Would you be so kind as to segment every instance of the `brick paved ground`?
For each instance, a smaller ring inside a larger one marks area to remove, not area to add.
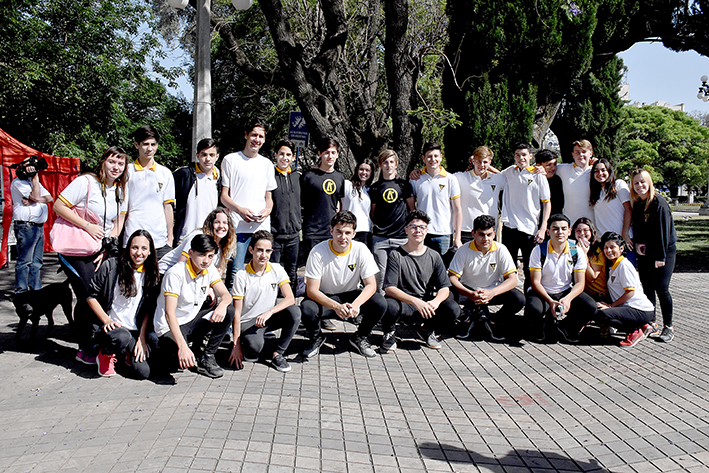
[[[58,325],[51,337],[32,346],[13,340],[17,318],[6,296],[0,303],[0,469],[7,472],[42,471],[131,472],[235,471],[250,472],[453,472],[601,471],[630,472],[709,471],[709,345],[704,328],[709,325],[709,274],[675,274],[671,287],[675,298],[677,338],[670,345],[648,340],[632,349],[596,344],[576,345],[524,343],[520,346],[446,339],[440,352],[421,347],[413,338],[404,341],[396,353],[367,360],[348,351],[342,333],[330,334],[320,357],[307,363],[292,362],[293,370],[285,376],[262,364],[246,364],[244,371],[227,371],[224,377],[214,381],[189,371],[156,381],[138,381],[122,377],[100,378],[94,369],[74,361],[76,346],[58,308],[56,315]],[[0,272],[0,290],[6,295],[12,286],[12,268]],[[44,276],[45,282],[63,279],[54,273],[57,260],[50,257]],[[294,352],[303,346],[300,335],[293,345]]]

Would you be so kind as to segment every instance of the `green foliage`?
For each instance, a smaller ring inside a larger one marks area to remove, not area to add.
[[[11,0],[0,4],[0,16],[4,20],[0,35],[0,56],[5,64],[0,79],[0,127],[22,142],[45,152],[81,158],[85,165],[91,166],[107,146],[119,144],[132,150],[131,132],[140,125],[151,123],[163,132],[161,162],[181,162],[189,148],[189,114],[186,103],[169,95],[164,85],[150,77],[149,64],[157,59],[161,51],[157,38],[151,31],[154,19],[142,0]],[[169,82],[174,79],[176,71],[153,66],[153,70]]]
[[[626,107],[622,110],[623,124],[621,130],[622,145],[619,151],[619,170],[622,175],[626,175],[636,167],[644,167],[651,171],[654,181],[669,187],[674,196],[679,185],[698,186],[704,185],[709,167],[709,129],[701,125],[699,121],[683,112],[655,106],[647,106],[642,108]]]

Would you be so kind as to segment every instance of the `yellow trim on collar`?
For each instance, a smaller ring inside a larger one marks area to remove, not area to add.
[[[548,243],[548,253],[556,253],[551,243],[551,240],[549,240]],[[570,253],[569,244],[568,239],[565,243],[565,246],[563,251],[561,252],[564,253]]]
[[[218,174],[216,168],[214,167],[212,167],[212,176],[215,180],[216,179],[218,178]],[[203,172],[199,164],[200,163],[195,163],[195,169],[197,173],[203,173]]]
[[[477,251],[482,252],[482,250],[478,249],[476,245],[474,240],[472,240],[469,245],[470,249]],[[487,252],[496,251],[499,249],[495,241],[493,240],[491,244],[490,250]]]
[[[626,258],[625,257],[621,255],[615,262],[611,268],[611,270],[615,270],[622,260]]]
[[[252,274],[256,274],[256,272],[253,267],[252,265],[253,261],[251,261],[247,264],[245,269],[247,273]],[[264,274],[272,270],[273,269],[270,263],[271,262],[267,263],[266,268],[264,272]]]
[[[291,167],[289,166],[287,170],[284,171],[282,170],[276,165],[275,168],[277,172],[284,176],[290,174],[292,171]]]
[[[191,259],[188,259],[186,263],[187,270],[190,275],[192,279],[194,279],[199,275],[204,275],[208,273],[208,270],[206,269],[203,270],[198,273],[196,271],[193,267],[193,263],[192,263]]]
[[[142,273],[144,273],[145,272],[144,265],[142,264],[136,268],[135,267],[135,271]]]
[[[438,175],[443,176],[441,177],[446,177],[448,173],[443,166],[439,166],[439,171]],[[427,166],[424,166],[422,173],[427,173]]]
[[[342,253],[339,253],[333,249],[333,241],[331,238],[328,242],[330,250],[337,256],[345,256],[351,251],[352,247],[352,243],[351,243],[346,251]]]
[[[156,171],[157,167],[157,163],[153,160],[153,165],[148,168],[143,168],[141,164],[140,164],[138,160],[137,160],[133,163],[136,171],[140,171],[147,170]]]

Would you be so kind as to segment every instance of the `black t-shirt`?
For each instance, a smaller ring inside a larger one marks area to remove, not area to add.
[[[425,299],[431,296],[433,292],[445,287],[451,286],[441,255],[427,247],[423,255],[412,255],[406,252],[402,246],[391,252],[388,258],[387,267],[384,279],[383,287],[396,287],[407,294],[421,299]]]
[[[565,201],[563,187],[563,183],[559,175],[555,175],[550,178],[548,178],[548,182],[550,190],[551,215],[562,213],[565,205]]]
[[[301,200],[303,223],[303,237],[330,237],[330,221],[337,211],[337,205],[344,197],[344,176],[338,171],[327,173],[318,168],[314,168],[301,175]]]
[[[372,218],[373,228],[373,235],[389,238],[406,238],[405,228],[405,218],[409,210],[406,202],[408,198],[413,197],[413,190],[411,184],[403,179],[397,178],[392,180],[385,180],[381,179],[370,188],[369,195],[373,206],[376,205]]]

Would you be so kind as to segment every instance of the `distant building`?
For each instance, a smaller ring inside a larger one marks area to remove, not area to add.
[[[621,84],[621,87],[619,93],[620,98],[629,106],[638,108],[646,106],[656,106],[666,108],[673,110],[685,112],[685,104],[681,103],[676,105],[671,105],[670,103],[660,100],[654,102],[649,104],[644,102],[639,102],[637,101],[630,103],[630,84]]]

